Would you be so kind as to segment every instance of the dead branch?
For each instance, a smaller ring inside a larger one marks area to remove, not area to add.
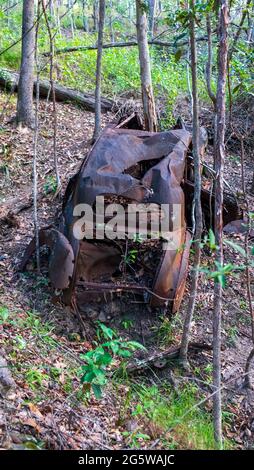
[[[97,50],[98,45],[93,45],[91,46],[79,46],[67,47],[55,50],[55,54],[57,55],[74,52]],[[154,39],[155,40],[149,40],[148,43],[150,45],[156,45],[161,47],[174,48],[177,46],[180,47],[188,45],[188,41],[183,41],[178,43],[174,42],[167,42]],[[129,41],[127,42],[109,43],[103,44],[103,49],[118,48],[129,47],[133,47],[138,46],[137,41]],[[207,41],[207,36],[203,36],[198,38],[197,37],[197,41]],[[50,52],[48,51],[41,54],[46,57],[50,56]]]

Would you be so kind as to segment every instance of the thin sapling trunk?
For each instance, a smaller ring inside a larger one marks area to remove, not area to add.
[[[94,142],[99,136],[101,128],[101,82],[102,60],[102,56],[103,36],[105,17],[105,0],[100,0],[99,5],[99,23],[98,40],[97,53],[96,76],[95,102],[95,125],[93,137]]]
[[[181,344],[180,355],[180,361],[184,367],[188,367],[188,360],[187,355],[190,338],[191,324],[195,307],[197,292],[199,273],[200,260],[201,250],[200,246],[202,233],[202,219],[201,196],[201,165],[199,147],[199,108],[198,101],[197,78],[197,56],[195,30],[195,19],[193,14],[190,19],[190,38],[191,60],[192,84],[193,116],[193,149],[194,171],[194,202],[193,200],[195,217],[194,246],[194,260],[191,281],[191,285],[190,296],[185,319]],[[191,0],[190,6],[193,11],[195,6],[195,1]]]

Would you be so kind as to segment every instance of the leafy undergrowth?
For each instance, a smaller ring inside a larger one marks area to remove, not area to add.
[[[5,398],[5,408],[8,412],[0,422],[0,435],[2,448],[23,449],[58,449],[121,448],[126,446],[130,448],[214,449],[212,420],[210,411],[197,405],[201,397],[198,387],[192,384],[184,384],[176,390],[165,382],[160,386],[137,383],[127,378],[116,380],[106,388],[98,400],[89,392],[84,380],[79,380],[84,371],[83,360],[90,354],[90,358],[103,349],[104,345],[97,342],[103,338],[97,337],[95,343],[84,342],[77,335],[72,337],[72,342],[67,337],[56,335],[52,322],[43,322],[36,312],[11,311],[6,307],[0,306],[0,326],[1,334],[0,347],[5,349],[9,367],[16,384],[15,389],[10,390]],[[128,344],[119,340],[114,340],[114,346],[121,344],[121,351],[127,351],[130,346],[137,347],[133,342]],[[99,369],[94,361],[93,370]],[[103,326],[102,331],[111,330]],[[226,447],[234,446],[226,442]]]
[[[190,384],[180,387],[177,391],[169,387],[165,382],[163,387],[154,386],[134,385],[131,399],[136,402],[132,415],[134,424],[135,420],[143,422],[143,433],[146,433],[145,439],[150,440],[153,438],[162,444],[163,448],[172,449],[214,449],[215,445],[213,437],[212,415],[204,409],[198,407],[197,403],[200,398],[200,394],[197,386]],[[136,430],[129,432],[128,436],[129,442],[135,442],[141,432],[139,426]]]
[[[157,448],[184,448],[195,449],[214,448],[211,415],[197,406],[197,401],[200,399],[198,389],[195,385],[185,385],[177,391],[167,385],[161,387],[138,384],[128,380],[115,382],[106,388],[101,399],[97,400],[89,392],[80,379],[84,357],[103,348],[98,341],[103,339],[97,337],[96,343],[83,342],[78,335],[72,337],[72,341],[65,336],[60,336],[54,332],[54,325],[50,322],[41,321],[40,316],[35,312],[27,312],[11,310],[1,305],[0,310],[0,328],[1,332],[0,347],[6,351],[6,356],[11,373],[16,383],[16,387],[8,392],[5,398],[5,410],[9,412],[5,415],[1,409],[0,432],[1,444],[3,448],[48,449],[66,448],[75,449],[102,448],[141,448],[153,446]],[[137,347],[134,343],[128,343],[114,340],[114,346],[121,344],[121,351],[127,351],[130,346]]]

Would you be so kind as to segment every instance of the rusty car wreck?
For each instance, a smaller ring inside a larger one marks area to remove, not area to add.
[[[40,231],[40,243],[50,246],[49,276],[54,287],[61,292],[61,300],[67,305],[74,306],[82,312],[86,312],[87,305],[111,302],[113,298],[127,297],[127,302],[138,302],[149,305],[149,308],[164,308],[173,313],[178,310],[183,296],[188,266],[191,237],[192,204],[194,185],[190,175],[191,163],[191,133],[185,129],[175,129],[165,132],[151,133],[143,130],[138,118],[135,114],[120,123],[114,123],[106,127],[77,172],[70,180],[64,196],[60,223],[57,228],[47,228]],[[128,204],[137,203],[142,205],[153,204],[157,207],[167,203],[170,207],[178,204],[181,208],[180,225],[176,227],[179,245],[173,249],[165,249],[166,242],[163,238],[142,240],[114,239],[77,239],[74,234],[74,227],[81,214],[75,215],[75,208],[82,204],[87,204],[94,208],[96,196],[104,196],[106,204],[119,202],[126,208]],[[224,224],[238,218],[238,206],[233,196],[224,208]],[[209,191],[202,189],[202,201],[205,221],[209,219],[209,213],[213,199]],[[32,240],[25,253],[22,263],[23,270],[35,247],[35,241]],[[206,141],[200,141],[200,153],[204,155]]]

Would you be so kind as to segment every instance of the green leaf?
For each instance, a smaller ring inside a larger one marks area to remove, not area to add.
[[[105,325],[103,323],[99,323],[99,327],[102,331],[105,338],[108,339],[112,339],[115,335],[114,331],[110,328],[109,328]]]
[[[224,287],[225,289],[226,282],[226,278],[224,274],[219,274],[218,274],[216,279],[215,277],[215,282],[220,283],[223,289]]]
[[[115,356],[118,352],[119,350],[120,345],[119,347],[119,342],[115,341],[111,341],[113,342],[108,343],[108,346],[112,351]]]
[[[97,399],[101,399],[102,397],[102,391],[101,386],[96,384],[92,384],[92,389],[96,398]]]
[[[103,366],[109,365],[112,361],[112,356],[107,352],[104,353],[104,354],[99,357],[97,362],[98,362],[99,365],[105,365]]]
[[[132,356],[132,353],[129,351],[124,349],[120,349],[118,354],[120,354],[118,355],[124,358],[128,358]]]
[[[230,246],[236,251],[245,257],[246,257],[246,252],[244,248],[243,248],[239,245],[229,240],[224,240],[224,242],[225,244]]]
[[[179,49],[175,52],[174,56],[176,64],[177,63],[179,62],[183,54],[183,49]]]
[[[0,320],[3,320],[1,321],[6,322],[9,317],[9,311],[7,307],[0,307]]]
[[[139,349],[142,350],[146,350],[146,348],[141,344],[135,341],[128,341],[127,343],[127,347],[132,349],[133,350]]]
[[[94,372],[90,372],[86,373],[86,374],[82,376],[81,381],[81,383],[92,383],[93,380],[95,376]]]
[[[209,229],[209,238],[208,236],[209,242],[209,246],[211,250],[215,250],[216,248],[216,242],[214,233],[212,229]]]
[[[233,88],[232,93],[234,94],[239,90],[242,85],[242,83],[239,83]]]

